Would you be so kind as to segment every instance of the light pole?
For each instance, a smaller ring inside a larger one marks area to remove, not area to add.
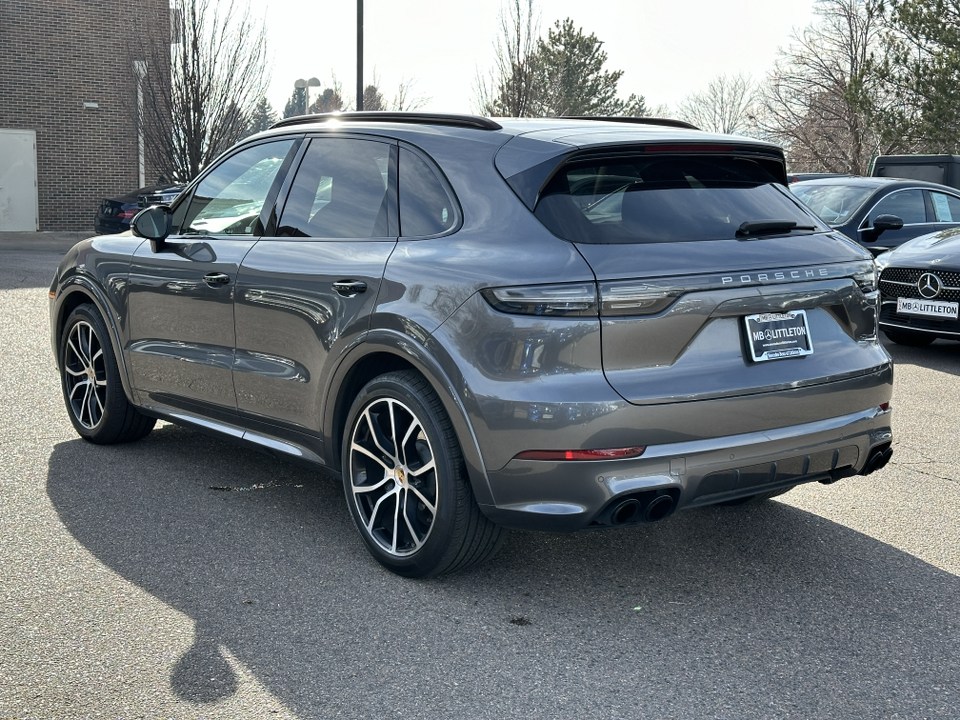
[[[313,77],[308,80],[301,79],[295,80],[295,89],[304,89],[305,93],[305,97],[304,114],[309,114],[309,87],[319,87],[321,84],[318,78]]]
[[[363,111],[363,0],[357,0],[357,84],[357,111]]]

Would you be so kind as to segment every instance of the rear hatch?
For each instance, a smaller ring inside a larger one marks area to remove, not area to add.
[[[870,255],[811,215],[786,189],[782,154],[737,144],[689,144],[594,150],[568,155],[539,192],[534,214],[556,235],[574,243],[594,271],[600,294],[603,366],[610,384],[629,402],[642,405],[722,398],[816,385],[875,371],[888,360],[876,340],[876,278]]]

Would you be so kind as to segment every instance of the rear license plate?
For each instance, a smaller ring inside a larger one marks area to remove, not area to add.
[[[806,314],[804,310],[797,310],[784,313],[767,313],[745,316],[744,320],[752,359],[757,362],[809,355],[813,352],[813,345],[809,334]]]
[[[897,313],[902,314],[947,319],[958,319],[958,302],[937,301],[908,298],[898,298],[897,305]]]

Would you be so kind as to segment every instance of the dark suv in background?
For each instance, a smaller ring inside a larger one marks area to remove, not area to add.
[[[376,560],[398,574],[426,576],[468,567],[494,554],[505,527],[562,531],[607,528],[663,519],[680,508],[766,499],[803,483],[871,473],[891,457],[891,360],[877,339],[877,280],[871,255],[815,217],[787,189],[783,151],[761,141],[707,134],[670,121],[581,119],[497,120],[470,116],[362,113],[289,119],[229,150],[167,207],[147,208],[132,223],[135,235],[87,239],[66,255],[51,285],[50,326],[68,412],[79,434],[94,443],[130,442],[149,433],[157,417],[255,445],[280,457],[312,463],[340,475],[356,526]]]
[[[130,221],[140,210],[155,205],[172,203],[183,189],[183,185],[172,185],[167,183],[142,188],[117,197],[102,199],[97,212],[94,223],[94,229],[97,234],[110,234],[124,232],[130,229]]]

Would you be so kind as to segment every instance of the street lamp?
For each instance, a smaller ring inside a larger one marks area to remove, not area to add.
[[[313,77],[308,80],[301,79],[295,80],[295,89],[305,89],[305,99],[304,114],[309,114],[309,87],[320,87],[321,83],[318,78]]]

